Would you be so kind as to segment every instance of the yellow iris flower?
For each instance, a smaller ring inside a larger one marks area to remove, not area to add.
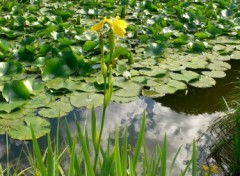
[[[111,28],[114,33],[120,36],[124,36],[126,32],[127,24],[123,19],[122,21],[118,15],[115,19],[109,19],[105,18],[98,23],[91,27],[91,30],[96,31],[98,31],[102,29],[105,23],[107,23]]]

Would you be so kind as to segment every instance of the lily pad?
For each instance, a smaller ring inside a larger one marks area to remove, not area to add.
[[[26,101],[14,101],[9,103],[5,102],[0,102],[0,112],[4,112],[9,113],[16,109],[17,109],[23,106],[25,102]]]
[[[65,99],[67,98],[61,98],[61,99],[54,102],[49,103],[46,107],[47,108],[44,108],[39,111],[38,112],[39,115],[44,117],[51,118],[58,118],[62,117],[66,115],[72,110],[73,110],[73,108],[70,103],[70,102]]]
[[[202,74],[213,78],[222,78],[226,76],[226,73],[222,71],[202,71]]]
[[[175,80],[184,81],[188,83],[189,82],[200,78],[200,75],[197,73],[196,72],[183,70],[181,73],[170,73],[170,77]]]
[[[32,109],[43,107],[50,103],[51,99],[51,98],[44,93],[40,93],[40,94],[35,96],[30,100],[27,101],[24,107],[25,108],[34,108]]]
[[[28,99],[30,97],[30,93],[26,86],[25,85],[23,81],[17,80],[12,80],[5,84],[3,88],[2,93],[3,96],[7,102],[15,101],[24,100]]]
[[[161,56],[163,54],[166,47],[166,44],[164,43],[160,43],[150,42],[152,43],[148,43],[148,45],[145,49],[145,55],[148,56]]]
[[[70,97],[70,101],[72,105],[79,108],[81,107],[85,107],[90,108],[94,106],[94,107],[101,106],[103,103],[103,98],[104,98],[102,94],[92,93],[88,93],[85,92],[81,93],[73,93]]]
[[[158,92],[154,90],[149,90],[143,89],[142,91],[142,95],[146,97],[155,98],[157,98],[165,96],[166,95],[162,92]]]
[[[49,121],[46,120],[42,118],[35,116],[30,116],[32,117],[27,117],[19,124],[22,124],[17,127],[19,128],[13,128],[7,131],[7,132],[12,138],[20,140],[31,140],[32,138],[32,136],[30,126],[32,126],[34,133],[37,139],[45,135],[50,132],[50,125]],[[14,124],[14,121],[13,122]]]
[[[213,87],[216,83],[216,82],[213,78],[206,76],[201,76],[200,79],[197,80],[193,82],[189,83],[188,84],[194,87],[201,88]]]

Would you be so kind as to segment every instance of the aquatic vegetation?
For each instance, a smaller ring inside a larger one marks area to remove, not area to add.
[[[105,0],[100,3],[96,1],[69,1],[65,2],[40,0],[41,1],[2,1],[0,20],[0,90],[1,94],[0,101],[0,116],[2,123],[1,134],[6,133],[15,139],[31,139],[30,135],[24,137],[13,135],[22,131],[26,134],[31,134],[26,130],[29,126],[25,119],[29,117],[41,120],[42,134],[36,134],[38,138],[49,131],[44,118],[54,118],[68,114],[75,107],[83,107],[100,106],[103,102],[98,100],[104,96],[104,79],[100,73],[104,65],[101,60],[102,55],[98,33],[88,29],[92,28],[99,31],[106,24],[118,37],[114,40],[118,41],[111,53],[106,54],[105,63],[109,65],[111,59],[113,70],[111,79],[115,82],[112,88],[112,101],[127,102],[134,100],[141,95],[156,98],[180,91],[186,91],[189,86],[200,88],[213,87],[216,83],[216,79],[224,77],[226,70],[231,69],[231,65],[227,62],[232,59],[239,60],[240,53],[239,34],[239,2],[235,0],[207,2],[171,1],[166,2],[146,1],[119,1]],[[110,51],[112,46],[103,41],[103,48]],[[132,79],[126,79],[125,73],[130,73]],[[16,132],[15,124],[20,124]],[[103,34],[103,38],[110,37]],[[12,119],[14,123],[7,123]],[[109,17],[121,16],[114,18]]]
[[[239,121],[240,117],[240,110],[238,105],[234,111],[235,112],[229,112],[227,113],[223,116],[218,119],[211,125],[210,130],[214,137],[213,139],[213,143],[210,149],[211,155],[210,153],[210,157],[214,158],[219,166],[221,166],[221,168],[224,172],[225,175],[231,175],[236,176],[240,174],[239,168],[240,162],[240,153],[239,149],[240,145],[239,140],[240,142],[240,131],[239,133],[240,125]]]

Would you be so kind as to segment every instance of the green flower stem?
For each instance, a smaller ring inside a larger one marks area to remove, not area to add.
[[[110,63],[112,63],[112,61],[114,58],[113,59],[113,55],[115,48],[115,43],[114,34],[112,30],[110,30],[109,35],[109,41],[110,45],[109,43],[110,52],[109,50],[110,58]]]

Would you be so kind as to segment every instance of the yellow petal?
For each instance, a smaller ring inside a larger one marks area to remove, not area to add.
[[[117,19],[117,17],[114,21],[114,23],[116,23],[120,26],[124,28],[127,28],[127,23],[123,20]]]
[[[112,29],[114,33],[120,36],[124,36],[126,32],[124,28],[118,25],[114,24],[113,23]]]
[[[92,25],[91,30],[96,31],[98,31],[102,29],[104,24],[104,20],[101,21],[93,26]]]
[[[124,36],[126,32],[125,29],[126,27],[127,29],[127,24],[124,20],[120,20],[119,16],[118,18],[117,16],[115,20],[114,19],[112,25],[112,29],[114,33],[120,36]]]
[[[217,165],[213,165],[211,169],[212,169],[212,173],[215,174],[219,173],[219,169]]]
[[[105,18],[104,17],[104,22],[108,23],[112,28],[113,22],[113,20]]]

